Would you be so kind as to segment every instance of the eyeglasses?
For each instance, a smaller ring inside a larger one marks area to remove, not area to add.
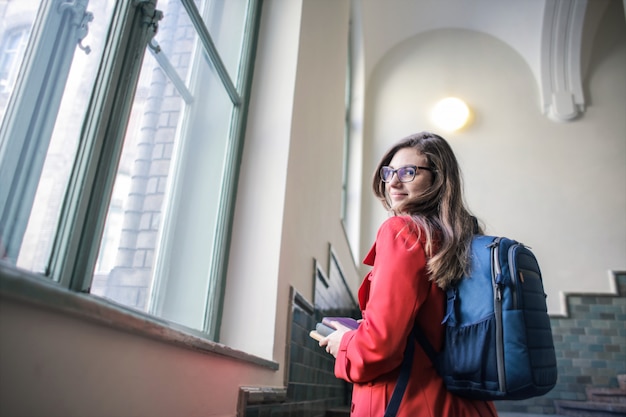
[[[418,169],[426,170],[431,172],[434,170],[428,167],[409,165],[394,169],[388,166],[383,166],[380,170],[380,177],[382,181],[386,183],[391,182],[394,174],[397,173],[398,180],[401,182],[410,182],[414,180],[416,174]]]

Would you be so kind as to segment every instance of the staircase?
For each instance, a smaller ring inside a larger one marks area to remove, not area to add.
[[[561,400],[555,401],[556,413],[564,416],[585,417],[611,417],[626,416],[626,375],[618,375],[619,388],[614,388],[594,387],[590,386],[586,387],[587,401],[569,401]]]
[[[346,407],[340,407],[326,410],[326,412],[324,417],[349,417],[350,413],[350,409],[347,405]]]

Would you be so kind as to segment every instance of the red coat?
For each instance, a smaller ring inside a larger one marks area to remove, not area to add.
[[[335,364],[335,376],[353,383],[351,417],[382,417],[395,386],[407,339],[416,319],[436,350],[441,350],[444,334],[442,323],[445,306],[445,293],[429,280],[426,268],[426,257],[423,246],[424,238],[419,239],[419,228],[409,218],[397,216],[388,219],[381,225],[374,245],[363,262],[374,267],[364,279],[358,294],[363,320],[358,329],[347,333],[343,336]],[[493,403],[463,399],[448,392],[421,347],[416,343],[412,374],[396,417],[484,417],[497,416]]]

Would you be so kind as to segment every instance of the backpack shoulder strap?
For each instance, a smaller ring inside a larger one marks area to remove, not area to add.
[[[414,334],[415,338],[429,358],[434,367],[437,368],[436,363],[436,353],[432,345],[425,335],[423,331],[416,325],[414,329]]]
[[[437,371],[439,371],[438,364],[437,353],[416,321],[413,331],[414,336],[426,354]],[[456,323],[457,318],[455,304],[458,292],[457,287],[453,286],[446,290],[447,299],[446,310],[446,314],[442,322],[443,325]]]
[[[405,350],[397,382],[389,402],[387,405],[385,412],[384,417],[395,417],[398,411],[402,399],[409,381],[411,373],[414,354],[415,327],[409,336]]]
[[[437,353],[416,321],[412,331],[409,336],[397,382],[389,402],[385,411],[384,417],[395,417],[399,408],[402,399],[410,378],[414,354],[414,342],[416,339],[429,358],[438,373],[439,371],[437,357]],[[442,323],[443,325],[449,321],[456,321],[455,306],[455,302],[457,295],[457,291],[454,286],[446,291],[447,297],[447,311]]]

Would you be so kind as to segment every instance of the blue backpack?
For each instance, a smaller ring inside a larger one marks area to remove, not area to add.
[[[395,416],[410,376],[414,348],[414,339],[418,341],[431,360],[450,392],[470,399],[489,400],[520,400],[546,394],[555,386],[557,378],[556,357],[541,274],[536,258],[529,248],[511,239],[477,234],[472,241],[470,274],[447,291],[447,302],[446,315],[443,322],[445,326],[445,342],[442,352],[436,352],[421,330],[416,325],[409,339],[398,381],[384,417]]]

